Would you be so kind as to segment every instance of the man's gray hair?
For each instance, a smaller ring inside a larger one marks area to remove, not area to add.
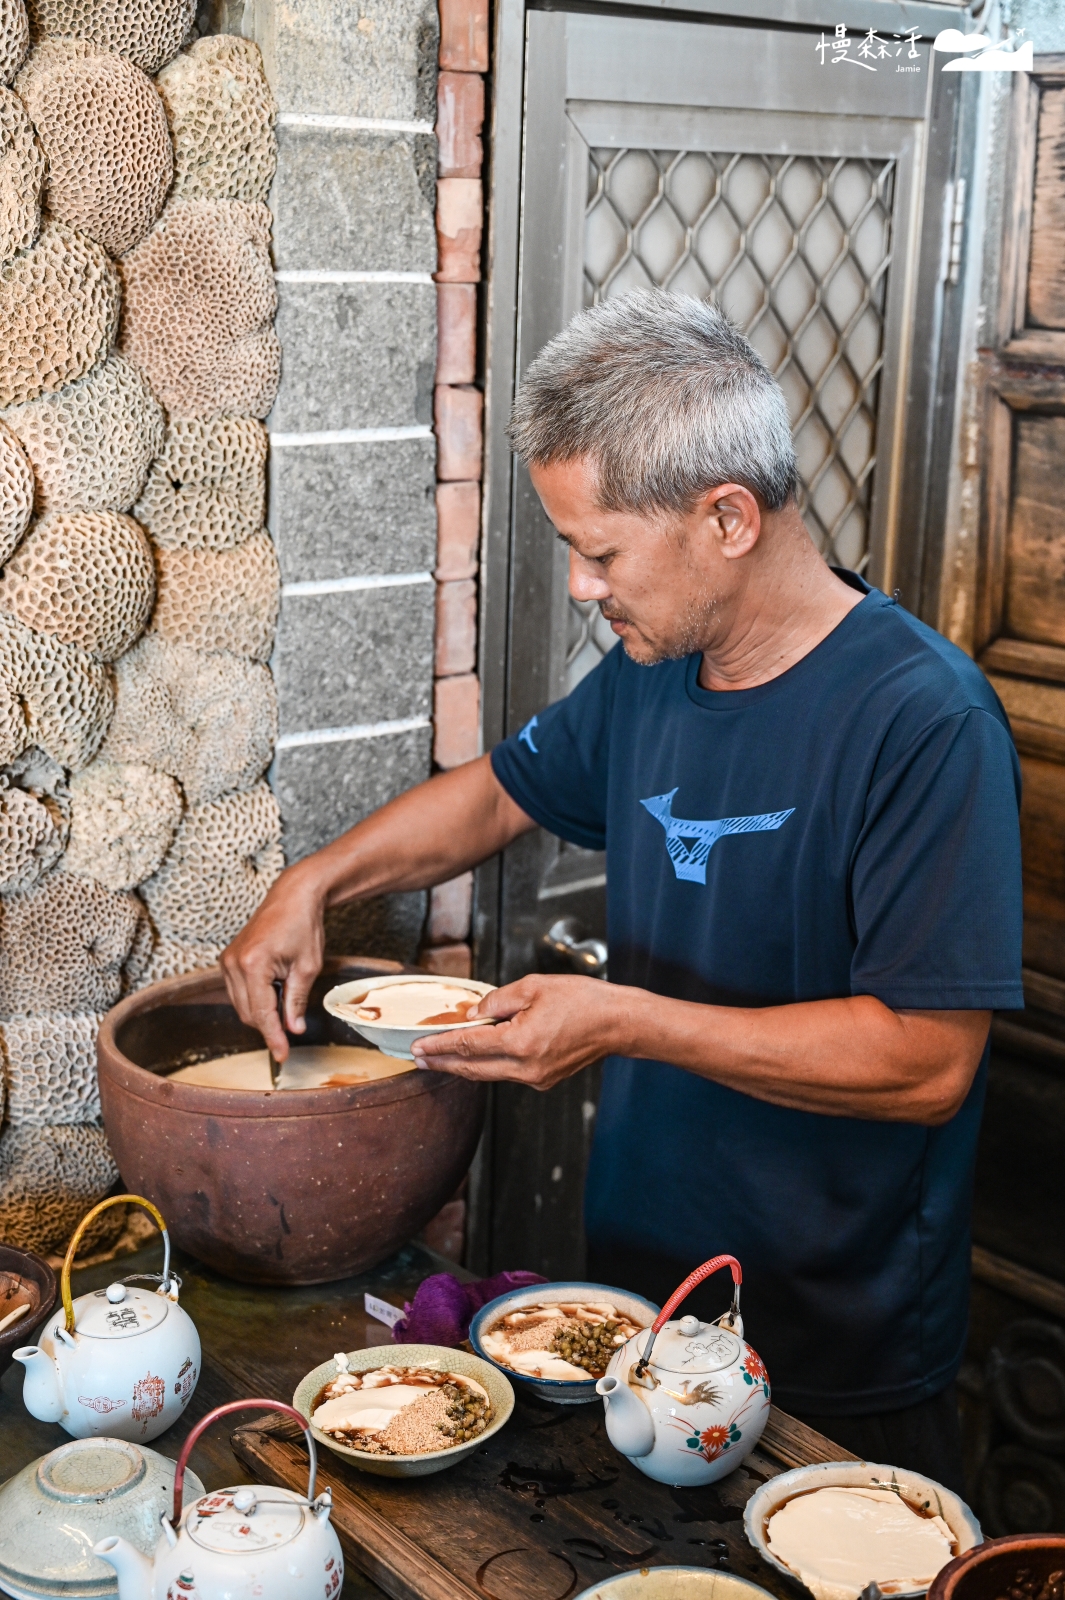
[[[757,351],[719,309],[697,298],[650,289],[610,299],[576,316],[535,358],[518,393],[508,431],[513,447],[526,463],[548,465],[588,457],[596,464],[599,502],[606,511],[687,511],[705,491],[731,481],[756,492],[770,510],[780,509],[797,490],[797,470],[784,394]]]

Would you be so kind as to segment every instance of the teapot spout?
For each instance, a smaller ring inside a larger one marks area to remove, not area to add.
[[[606,1431],[613,1446],[624,1456],[634,1458],[649,1455],[653,1448],[655,1436],[652,1416],[647,1406],[628,1384],[612,1374],[597,1381],[596,1392],[604,1399]]]
[[[13,1358],[25,1367],[23,1398],[27,1410],[37,1419],[46,1422],[59,1422],[64,1414],[64,1403],[61,1379],[54,1359],[38,1346],[24,1346],[13,1351]]]
[[[98,1541],[93,1548],[93,1554],[112,1566],[118,1575],[118,1600],[152,1600],[153,1582],[153,1563],[124,1539],[116,1536],[111,1536]]]

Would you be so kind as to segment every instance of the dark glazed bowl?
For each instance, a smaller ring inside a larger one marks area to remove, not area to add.
[[[0,1377],[4,1374],[11,1363],[13,1349],[32,1342],[32,1330],[50,1314],[58,1297],[57,1280],[51,1267],[39,1256],[12,1246],[0,1244],[0,1321],[14,1305],[28,1298],[32,1309],[0,1334]],[[26,1291],[9,1295],[15,1277],[28,1286]]]
[[[259,1032],[243,1024],[229,1003],[220,968],[154,984],[122,1001],[102,1021],[98,1041],[99,1082],[105,1129],[126,1187],[151,1199],[161,1209],[176,1244],[218,1271],[246,1283],[309,1284],[333,1281],[372,1267],[407,1241],[449,1200],[472,1161],[486,1108],[484,1086],[422,1069],[362,1086],[267,1092],[218,1090],[170,1080],[165,1074],[197,1060],[263,1047]],[[328,961],[312,992],[303,1043],[364,1043],[322,1008],[322,995],[338,981],[403,971],[397,962],[344,958]]]
[[[1013,1535],[984,1542],[951,1562],[940,1571],[929,1590],[927,1600],[993,1600],[1008,1595],[1019,1568],[1028,1568],[1037,1585],[1051,1573],[1065,1568],[1065,1534],[1046,1533]]]

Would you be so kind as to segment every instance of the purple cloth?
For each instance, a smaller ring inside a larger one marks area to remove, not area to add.
[[[457,1348],[468,1336],[470,1321],[476,1312],[492,1300],[503,1294],[548,1280],[540,1275],[524,1271],[502,1272],[487,1279],[463,1283],[448,1272],[430,1276],[419,1285],[412,1303],[405,1303],[405,1317],[395,1324],[392,1334],[393,1342],[407,1344],[432,1344]]]

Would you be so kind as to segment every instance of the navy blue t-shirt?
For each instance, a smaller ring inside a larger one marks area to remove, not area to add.
[[[645,668],[615,648],[575,690],[493,751],[492,768],[509,794],[539,825],[580,846],[606,851],[610,980],[691,1001],[757,1007],[869,993],[898,1010],[1022,1007],[1019,770],[1004,711],[982,673],[962,652],[852,574],[840,574],[866,595],[827,638],[788,671],[753,689],[714,693],[698,686],[699,655]],[[858,1414],[902,1407],[937,1393],[956,1374],[966,1336],[971,1191],[987,1054],[967,1100],[951,1122],[937,1128],[817,1114],[771,1105],[664,1062],[608,1058],[584,1203],[590,1244],[693,1265],[728,1251],[743,1263],[745,1320],[783,1406],[819,1414]]]

